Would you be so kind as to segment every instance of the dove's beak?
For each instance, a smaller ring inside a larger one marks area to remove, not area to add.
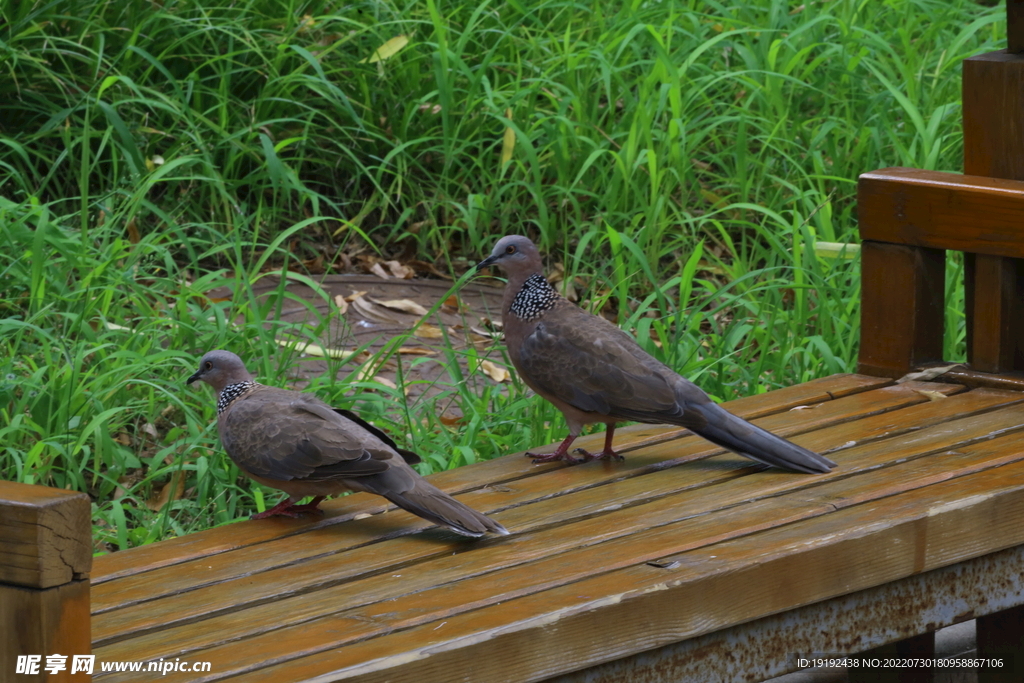
[[[483,269],[495,263],[498,257],[492,255],[482,261],[476,265],[475,270],[478,272]]]

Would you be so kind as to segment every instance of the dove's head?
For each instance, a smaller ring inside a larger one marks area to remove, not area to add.
[[[490,255],[476,266],[477,271],[492,265],[499,267],[512,278],[529,276],[542,271],[542,264],[539,252],[533,242],[524,236],[516,235],[509,235],[502,238],[497,242]]]
[[[198,370],[187,379],[187,385],[199,380],[210,384],[219,393],[227,386],[237,383],[252,381],[252,377],[245,367],[241,359],[234,353],[223,350],[214,350],[205,354],[200,361]]]

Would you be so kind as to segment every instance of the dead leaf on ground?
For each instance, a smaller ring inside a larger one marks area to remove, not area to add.
[[[184,493],[185,485],[185,477],[183,472],[176,472],[172,477],[170,481],[146,501],[146,505],[152,512],[158,512],[169,502],[180,499]]]
[[[446,413],[439,416],[439,419],[442,424],[448,427],[455,427],[461,425],[465,417]]]
[[[127,433],[122,431],[112,438],[117,443],[124,446],[131,446],[132,442],[131,437]]]
[[[414,269],[395,260],[383,262],[388,268],[391,274],[395,277],[401,279],[410,279],[414,277],[415,273]]]
[[[334,301],[338,310],[339,314],[344,314],[347,312],[349,305],[345,298],[341,295],[335,295]]]
[[[415,331],[415,336],[425,339],[439,339],[443,338],[443,331],[438,326],[428,323],[422,323]]]
[[[420,316],[424,316],[428,314],[428,309],[417,303],[409,299],[382,300],[372,299],[370,300],[377,304],[395,310]]]
[[[470,309],[461,303],[457,295],[453,294],[448,297],[442,306],[442,311],[449,314],[464,313]]]
[[[155,425],[151,423],[147,422],[142,425],[141,430],[143,432],[155,439],[159,437],[158,431]]]
[[[385,310],[380,307],[376,306],[363,296],[352,301],[352,306],[362,317],[379,322],[398,322],[397,319],[387,314]]]
[[[480,328],[475,326],[471,326],[470,330],[475,334],[482,337],[492,339],[492,340],[499,339],[503,336],[503,333],[499,331],[491,331]]]
[[[384,269],[380,263],[374,263],[370,268],[370,272],[375,275],[381,278],[386,280],[392,277]]]
[[[492,379],[496,382],[500,383],[510,381],[511,376],[507,369],[488,360],[483,360],[480,364],[480,369]]]
[[[438,352],[422,347],[410,347],[404,346],[399,348],[399,354],[408,355],[434,355]]]
[[[349,295],[344,297],[344,301],[348,302],[350,303],[363,296],[368,292],[362,291],[353,290],[353,292]]]
[[[300,353],[321,357],[327,357],[344,360],[350,358],[354,353],[354,351],[343,349],[330,348],[298,341],[294,340],[284,340],[278,339],[277,342],[282,347],[296,350]]]

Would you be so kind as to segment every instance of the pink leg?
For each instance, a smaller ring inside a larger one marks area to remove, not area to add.
[[[318,507],[320,502],[324,499],[324,496],[317,496],[310,503],[303,505],[296,505],[292,502],[290,497],[287,497],[272,508],[260,513],[254,514],[249,517],[253,520],[263,519],[275,516],[284,516],[294,518],[298,518],[303,512],[312,512],[323,513]]]
[[[569,434],[553,453],[543,454],[535,454],[527,451],[524,456],[532,457],[535,464],[558,461],[564,461],[568,464],[576,464],[582,461],[568,454],[569,447],[577,437],[573,434]]]
[[[580,453],[588,460],[595,460],[604,458],[622,461],[624,457],[612,449],[612,444],[615,424],[607,424],[604,450],[599,454],[595,455],[588,452],[581,448],[576,451]]]

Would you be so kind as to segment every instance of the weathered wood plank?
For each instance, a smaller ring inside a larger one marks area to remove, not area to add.
[[[326,513],[324,519],[271,519],[262,524],[230,525],[96,558],[93,579],[94,587],[106,581],[281,538],[352,519],[359,515],[380,513],[388,505],[378,497],[365,494],[355,494],[325,502],[322,506]],[[887,382],[878,378],[849,374],[838,374],[751,397],[742,398],[727,404],[730,410],[749,419],[789,409],[796,406],[822,402],[885,386]],[[533,474],[539,469],[526,458],[501,458],[436,474],[431,477],[432,483],[452,494]],[[644,425],[617,430],[617,435],[639,442],[648,439],[659,440],[661,428]],[[595,437],[582,437],[578,442],[584,447],[593,445]],[[559,467],[551,464],[543,469]]]
[[[858,186],[859,231],[862,239],[867,240],[935,249],[947,249],[998,256],[1024,257],[1024,231],[1017,229],[1024,219],[1024,181],[903,168],[888,168],[860,175]]]
[[[417,625],[413,613],[373,612],[363,628],[382,635],[238,676],[238,683],[277,680],[286,675],[290,680],[418,682],[464,680],[533,681],[720,629],[734,624],[892,581],[1024,542],[1024,530],[1018,522],[1024,511],[1024,462],[1018,462],[735,539],[665,556],[666,568],[638,564],[520,597],[510,596],[499,604],[439,617]],[[651,554],[647,545],[635,548],[637,561]],[[448,604],[465,601],[461,591],[448,596]],[[306,634],[319,634],[312,623],[306,625]],[[291,644],[300,651],[307,642],[295,640]],[[356,625],[336,625],[351,633]]]
[[[39,486],[33,486],[0,480],[0,582],[34,588],[48,588],[89,577],[92,563],[91,542],[91,505],[86,494]]]
[[[348,537],[338,528],[320,526],[301,536],[287,536],[273,542],[273,549],[257,544],[195,560],[177,569],[142,573],[95,586],[93,592],[94,609],[97,614],[133,603],[194,588],[331,553],[340,552],[381,539],[415,533],[429,524],[416,522],[411,526],[395,526],[384,529],[380,539],[371,539],[364,536]],[[870,392],[848,395],[834,401],[826,401],[806,410],[781,414],[782,421],[773,420],[767,426],[787,435],[833,423],[839,423],[927,401],[917,390],[923,388],[948,394],[962,391],[958,385],[907,383]],[[558,494],[587,486],[599,485],[612,480],[646,473],[690,458],[691,454],[709,454],[721,450],[685,432],[672,429],[677,438],[684,432],[696,443],[659,461],[632,458],[610,470],[588,467],[550,476],[549,491],[529,494],[534,497]],[[477,490],[490,494],[485,502],[476,497],[472,505],[489,512],[525,502],[521,494],[527,493],[521,486],[511,483]],[[996,393],[985,396],[979,395],[983,403],[1004,401]],[[646,435],[639,443],[656,444],[664,441]],[[537,468],[536,475],[565,468]],[[448,545],[435,548],[436,553],[449,553]],[[462,541],[454,547],[464,547]]]
[[[397,510],[394,514],[406,516],[410,525],[395,522],[391,512],[383,522],[372,527],[382,534],[374,539],[361,531],[351,535],[339,529],[317,529],[301,537],[288,537],[271,544],[251,547],[191,562],[186,568],[178,567],[120,579],[94,589],[93,599],[97,614],[167,595],[345,551],[344,560],[348,573],[361,568],[349,551],[368,552],[377,563],[389,556],[373,550],[356,550],[370,543],[411,533],[430,525]],[[461,495],[473,507],[490,512],[593,487],[663,469],[670,462],[680,463],[721,451],[700,438],[692,437],[668,444],[657,444],[610,468],[597,463],[582,467],[543,471],[539,477]],[[802,410],[778,414],[759,420],[764,426],[786,435],[830,424],[845,424],[858,416],[873,415],[872,422],[859,421],[855,432],[843,431],[822,442],[830,447],[850,442],[850,434],[873,428],[878,436],[892,436],[898,428],[892,425],[898,418],[881,416],[888,410],[927,402],[920,389],[954,394],[962,389],[956,385],[906,383],[821,404]],[[911,413],[900,428],[911,429],[989,409],[1022,398],[1013,393],[989,391],[966,394],[947,406],[945,401],[928,410]],[[697,487],[754,472],[748,460],[735,458],[728,466],[683,473],[666,481],[668,487]],[[393,558],[395,563],[408,563],[466,548],[466,542],[445,534],[433,538],[451,538],[452,542],[428,544],[415,540]],[[564,521],[588,514],[589,508],[566,502],[564,510],[541,513]],[[595,494],[606,499],[605,506],[634,504],[643,499],[615,499],[610,492]],[[636,497],[654,484],[638,483]],[[97,628],[97,635],[106,631],[106,619]],[[324,572],[336,578],[340,576],[335,569]],[[661,487],[661,495],[672,492],[672,488]]]
[[[859,462],[859,470],[871,470],[859,476],[842,478],[792,495],[744,503],[751,490],[745,480],[716,486],[722,508],[709,520],[706,501],[683,493],[628,510],[619,510],[566,527],[550,527],[535,534],[518,536],[459,556],[439,558],[417,572],[409,568],[396,570],[412,578],[383,574],[276,603],[131,640],[103,649],[111,659],[124,649],[175,648],[170,651],[159,650],[163,656],[176,655],[211,638],[231,640],[241,662],[253,661],[258,652],[283,657],[298,643],[285,637],[287,628],[240,643],[236,639],[255,628],[300,622],[296,632],[303,634],[305,652],[317,644],[319,632],[331,633],[331,642],[321,648],[341,645],[335,638],[348,631],[354,641],[372,634],[359,630],[382,619],[378,612],[397,613],[404,603],[416,618],[428,618],[427,597],[433,593],[442,596],[435,607],[437,620],[446,616],[445,610],[475,608],[480,600],[500,601],[515,597],[516,591],[539,590],[659,555],[666,546],[692,548],[814,515],[824,514],[877,497],[890,495],[1024,457],[1024,452],[1006,456],[1007,445],[1018,439],[1008,436],[900,465],[888,470],[878,470],[876,461]],[[381,603],[330,617],[330,627],[308,628],[312,617],[338,611],[338,606],[368,601]],[[884,448],[883,458],[900,460],[908,454]],[[433,583],[458,577],[460,572],[469,578],[434,588]],[[218,671],[228,665],[220,658]],[[215,657],[211,650],[201,657]],[[530,561],[529,569],[518,566]]]
[[[620,683],[627,680],[648,683],[755,683],[799,669],[797,658],[828,653],[854,653],[876,645],[894,641],[1019,604],[1024,598],[1024,577],[1017,572],[1024,563],[1024,546],[1019,546],[885,584],[791,610],[550,679],[544,683]]]

